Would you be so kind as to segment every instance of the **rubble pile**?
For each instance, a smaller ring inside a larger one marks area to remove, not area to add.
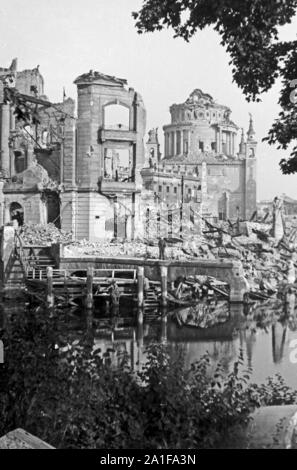
[[[140,241],[110,242],[91,242],[87,240],[81,240],[73,243],[71,245],[65,246],[64,251],[65,257],[77,257],[88,256],[107,257],[111,256],[116,257],[134,257],[148,259],[159,259],[159,248],[157,242],[153,246]],[[183,260],[192,259],[193,256],[191,251],[184,249],[184,247],[188,248],[188,243],[171,246],[170,244],[166,248],[166,257],[170,259],[176,259]]]
[[[79,257],[88,256],[107,257],[111,256],[116,257],[134,257],[148,259],[159,259],[159,252],[158,241],[146,243],[139,241],[94,242],[84,239],[72,243],[65,246],[64,251],[65,257]],[[216,242],[213,240],[208,240],[204,237],[199,236],[190,240],[185,240],[179,243],[172,243],[168,242],[166,246],[166,258],[174,260],[190,260],[194,258],[205,259],[216,259]]]
[[[70,243],[72,238],[71,233],[58,229],[54,224],[50,223],[46,225],[36,224],[26,224],[22,225],[20,231],[20,235],[25,245],[45,246],[49,246],[55,243]]]

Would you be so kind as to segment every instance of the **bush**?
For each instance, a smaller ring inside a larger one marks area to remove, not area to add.
[[[154,344],[147,349],[147,361],[140,373],[132,373],[128,366],[128,360],[116,370],[105,364],[100,350],[94,350],[92,332],[88,332],[78,341],[73,341],[73,334],[67,332],[67,323],[62,314],[55,313],[51,319],[46,312],[30,310],[12,317],[7,324],[4,338],[5,350],[5,362],[1,376],[0,415],[0,436],[19,426],[59,448],[106,448],[110,449],[147,448],[219,448],[248,422],[250,412],[257,406],[281,400],[272,381],[265,386],[248,385],[249,371],[239,373],[242,357],[234,365],[233,371],[225,378],[220,365],[212,378],[207,371],[211,361],[207,355],[186,370],[182,353],[173,359],[164,345]],[[284,397],[286,403],[296,399],[296,394],[286,389]]]

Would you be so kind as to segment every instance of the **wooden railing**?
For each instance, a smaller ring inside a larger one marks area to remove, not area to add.
[[[137,271],[133,269],[94,269],[93,273],[93,277],[94,281],[110,281],[114,280],[118,283],[124,282],[125,283],[136,283],[137,279]],[[73,279],[86,280],[87,276],[87,270],[74,269],[70,270],[64,269],[53,269],[53,279],[60,280],[69,280]],[[47,280],[47,270],[36,267],[29,267],[27,270],[27,276],[28,280]]]
[[[29,267],[27,271],[27,279],[30,280],[46,280],[47,278],[47,268],[43,269],[36,267]],[[67,271],[68,270],[61,269],[53,269],[53,279],[60,280],[65,280],[70,277]]]

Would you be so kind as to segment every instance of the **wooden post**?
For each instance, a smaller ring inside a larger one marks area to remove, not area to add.
[[[167,315],[162,315],[161,324],[161,342],[164,343],[167,341]]]
[[[160,266],[161,276],[161,306],[164,308],[168,307],[167,306],[167,283],[168,267],[166,266]]]
[[[87,286],[87,291],[86,304],[86,308],[89,310],[93,309],[93,283],[94,271],[93,267],[88,267],[87,272],[87,282],[86,280]]]
[[[138,283],[138,308],[143,308],[144,304],[144,267],[140,266],[138,268],[138,277],[137,275]]]
[[[137,313],[137,325],[143,325],[143,310],[141,309],[139,309]]]
[[[53,269],[50,265],[48,268],[47,266],[47,290],[46,295],[47,293],[46,299],[47,307],[49,308],[53,308],[54,306],[54,301],[53,282]]]
[[[137,320],[137,335],[136,335],[138,346],[138,361],[141,362],[141,349],[143,346],[144,333],[143,322],[143,311],[141,308],[139,311],[138,309]]]

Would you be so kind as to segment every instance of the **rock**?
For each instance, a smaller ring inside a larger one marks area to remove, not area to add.
[[[10,432],[0,438],[0,449],[53,449],[55,448],[45,442],[22,429],[20,428]]]

